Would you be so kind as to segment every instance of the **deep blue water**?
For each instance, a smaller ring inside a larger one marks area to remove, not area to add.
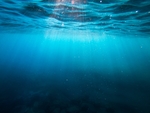
[[[65,0],[1,0],[0,3],[0,113],[150,113],[150,0]]]

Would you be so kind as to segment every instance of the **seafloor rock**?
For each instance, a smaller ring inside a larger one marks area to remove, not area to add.
[[[78,113],[80,110],[81,109],[77,106],[72,106],[68,108],[67,111],[67,112],[72,113]]]

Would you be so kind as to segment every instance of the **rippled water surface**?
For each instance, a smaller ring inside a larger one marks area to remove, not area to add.
[[[1,0],[0,3],[0,29],[12,30],[17,31],[17,30],[42,29],[62,29],[85,30],[95,30],[110,34],[127,34],[125,33],[137,35],[141,34],[148,35],[150,34],[150,4],[149,0],[93,0]]]
[[[0,113],[150,113],[150,0],[0,0]]]

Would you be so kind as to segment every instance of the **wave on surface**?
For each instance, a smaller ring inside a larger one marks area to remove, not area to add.
[[[0,27],[1,31],[3,30],[7,31],[8,30],[14,30],[18,32],[18,30],[40,29],[64,29],[69,30],[67,29],[76,30],[93,30],[100,31],[112,34],[126,34],[124,33],[133,34],[142,34],[149,35],[150,33],[150,8],[149,10],[150,5],[150,1],[148,0],[92,0],[38,0],[3,0],[1,1],[0,2]]]

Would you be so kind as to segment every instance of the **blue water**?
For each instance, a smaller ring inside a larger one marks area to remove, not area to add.
[[[1,0],[0,3],[0,113],[150,113],[150,7],[150,0],[65,0]]]

